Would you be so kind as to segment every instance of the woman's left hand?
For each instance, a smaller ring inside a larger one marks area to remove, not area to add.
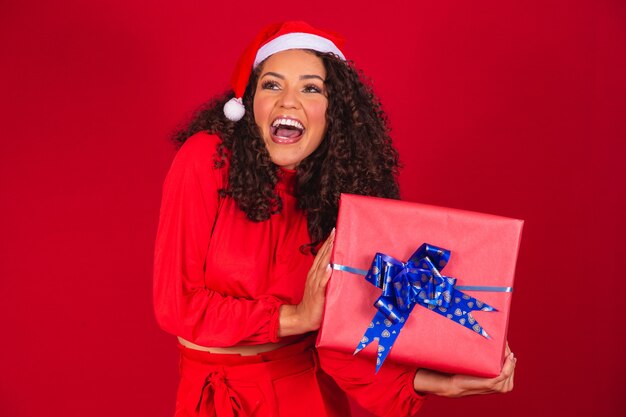
[[[513,388],[514,382],[514,372],[517,360],[511,352],[507,342],[506,351],[507,356],[500,375],[494,378],[484,378],[466,375],[449,375],[425,369],[418,370],[414,379],[414,389],[419,392],[426,393],[430,393],[446,397],[455,398],[472,395],[499,393],[505,393],[510,392]]]

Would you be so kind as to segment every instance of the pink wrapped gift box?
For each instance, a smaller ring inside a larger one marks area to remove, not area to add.
[[[334,270],[327,289],[323,322],[318,336],[317,345],[351,353],[355,351],[377,311],[374,304],[381,295],[381,289],[366,281],[364,276],[341,270],[342,266],[368,271],[375,253],[380,252],[405,262],[421,244],[426,243],[450,250],[452,256],[441,272],[444,276],[457,278],[456,286],[512,287],[523,222],[519,220],[474,212],[401,201],[343,194],[341,198],[332,262],[338,270]],[[502,368],[512,292],[482,291],[464,291],[464,293],[494,307],[497,311],[472,311],[472,315],[488,334],[488,338],[420,305],[416,305],[406,321],[386,360],[440,371],[489,377],[497,376]],[[370,344],[359,353],[375,363],[378,355],[377,343]]]

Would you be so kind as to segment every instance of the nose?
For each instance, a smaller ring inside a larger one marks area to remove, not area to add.
[[[299,102],[296,89],[288,86],[283,89],[279,99],[279,106],[285,108],[299,108]]]

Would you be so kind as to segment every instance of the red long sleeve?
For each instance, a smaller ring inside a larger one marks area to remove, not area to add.
[[[363,408],[380,417],[406,417],[413,416],[421,408],[425,397],[416,393],[413,388],[413,380],[417,369],[395,365],[387,362],[376,375],[375,370],[375,363],[365,358],[324,348],[318,348],[318,352],[322,369],[331,376],[340,387]]]
[[[213,157],[218,139],[204,134],[198,134],[188,140],[177,153],[164,184],[161,210],[156,242],[154,272],[154,304],[157,321],[163,329],[197,344],[214,347],[273,342],[277,342],[278,320],[278,310],[283,301],[274,296],[260,294],[257,298],[232,296],[208,287],[205,281],[206,258],[219,207],[218,189],[223,186],[224,169],[214,169]]]

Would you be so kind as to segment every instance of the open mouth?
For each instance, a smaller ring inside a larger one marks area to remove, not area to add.
[[[304,126],[298,120],[282,117],[275,119],[270,128],[271,137],[274,142],[282,144],[289,144],[297,142],[302,136],[305,130]]]

